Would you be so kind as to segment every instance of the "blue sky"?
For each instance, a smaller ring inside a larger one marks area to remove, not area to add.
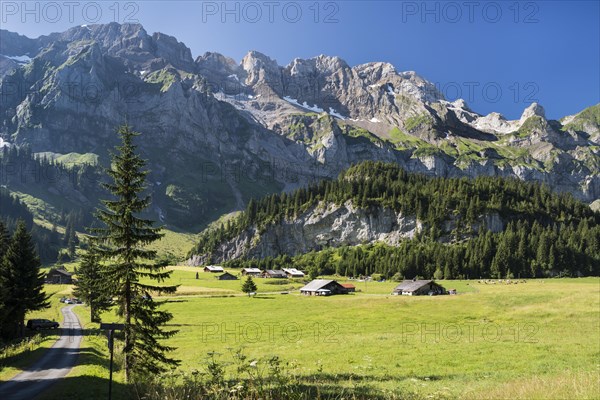
[[[260,1],[200,1],[76,2],[70,7],[59,1],[57,7],[45,2],[28,2],[25,9],[21,1],[2,1],[0,23],[3,28],[33,37],[67,29],[75,25],[98,22],[141,22],[149,33],[158,31],[173,35],[190,47],[194,57],[209,51],[218,51],[239,61],[249,50],[259,50],[285,65],[295,57],[306,58],[322,54],[341,56],[351,65],[374,61],[385,61],[394,64],[399,71],[413,70],[436,85],[450,99],[463,97],[472,109],[483,114],[496,111],[512,119],[519,117],[523,109],[535,100],[544,106],[548,117],[556,118],[575,113],[600,101],[600,2],[596,1],[368,1]]]

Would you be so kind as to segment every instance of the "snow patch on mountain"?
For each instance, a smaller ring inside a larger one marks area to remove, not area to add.
[[[299,107],[304,108],[311,111],[319,113],[323,113],[325,111],[324,110],[316,105],[311,106],[310,107],[306,101],[301,104],[297,100],[292,98],[288,96],[284,96],[283,99],[288,102]]]
[[[329,109],[329,113],[330,115],[342,120],[345,120],[346,118],[337,112],[334,108],[330,107]]]

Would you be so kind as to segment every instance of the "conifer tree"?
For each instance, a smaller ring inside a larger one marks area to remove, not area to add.
[[[0,262],[2,262],[2,260],[7,249],[10,243],[10,236],[8,231],[1,219],[0,222]]]
[[[145,247],[161,238],[160,229],[153,226],[153,221],[143,218],[139,215],[150,206],[151,198],[142,194],[146,188],[145,183],[148,171],[144,170],[146,163],[137,153],[137,148],[133,142],[137,134],[126,124],[117,130],[122,142],[113,155],[111,167],[107,172],[113,182],[102,185],[114,196],[113,200],[102,200],[105,208],[97,212],[97,217],[106,227],[92,230],[96,235],[93,239],[100,260],[103,264],[102,272],[104,280],[113,286],[112,294],[118,298],[118,314],[123,317],[125,325],[124,369],[127,381],[134,376],[160,373],[168,366],[177,365],[178,361],[168,357],[167,353],[174,349],[161,343],[162,339],[172,337],[177,331],[165,330],[164,325],[173,318],[171,314],[158,308],[162,303],[153,300],[149,293],[174,293],[177,286],[162,286],[140,282],[144,278],[160,283],[169,277],[171,272],[165,270],[165,266],[152,262],[156,256],[156,252]]]
[[[0,295],[3,306],[3,334],[8,337],[14,337],[23,333],[25,316],[29,312],[49,307],[48,296],[43,292],[44,274],[40,272],[41,264],[31,236],[27,229],[24,221],[19,220],[14,234],[0,264]]]
[[[242,290],[245,294],[246,293],[256,292],[257,288],[257,287],[253,280],[251,276],[248,276],[246,280],[244,282],[242,286]]]
[[[83,255],[79,264],[74,290],[73,294],[90,306],[90,316],[92,322],[100,322],[99,316],[101,311],[106,310],[110,307],[110,286],[104,281],[96,250],[93,244],[89,244],[88,249]]]
[[[2,264],[5,253],[10,243],[10,237],[8,231],[2,221],[0,219],[0,271],[2,268]],[[3,286],[0,286],[0,336],[3,332],[4,323],[6,313],[5,310],[3,294]],[[2,285],[1,280],[0,281],[0,285]]]

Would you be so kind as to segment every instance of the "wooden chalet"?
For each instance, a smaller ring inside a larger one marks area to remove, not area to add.
[[[234,275],[228,272],[226,272],[216,277],[219,280],[237,280],[238,278]]]
[[[267,270],[263,272],[262,276],[265,278],[285,279],[287,277],[286,273],[282,270]]]
[[[356,292],[356,288],[354,284],[350,283],[343,283],[342,285],[346,290],[349,294],[350,293]]]
[[[432,280],[405,280],[397,286],[393,290],[392,294],[397,295],[436,295],[445,294],[446,290],[440,285],[436,283]]]
[[[334,280],[317,279],[312,281],[300,289],[301,294],[307,295],[324,296],[340,294],[348,294],[346,288]]]
[[[46,282],[50,284],[71,284],[73,281],[72,274],[65,270],[61,269],[50,269],[46,276]]]
[[[305,277],[305,274],[301,271],[298,270],[294,268],[283,268],[283,270],[288,278],[301,278]]]
[[[205,266],[203,270],[204,272],[215,273],[223,273],[224,271],[223,267],[219,266],[209,265],[210,266]]]
[[[242,275],[247,276],[259,276],[263,273],[262,272],[260,269],[256,268],[243,268],[241,271]]]

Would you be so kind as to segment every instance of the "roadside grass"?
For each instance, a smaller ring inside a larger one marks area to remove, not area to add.
[[[29,366],[39,359],[43,354],[45,350],[51,347],[58,338],[58,335],[49,332],[45,332],[37,335],[29,336],[23,341],[4,347],[0,353],[0,382],[8,380],[25,370]]]
[[[465,398],[474,400],[485,399],[495,400],[498,399],[596,399],[600,398],[600,372],[588,371],[574,371],[568,370],[555,375],[541,376],[535,376],[523,379],[519,379],[512,381],[474,393],[469,393]]]
[[[23,371],[28,366],[36,361],[43,355],[44,351],[52,346],[60,335],[55,330],[48,330],[37,332],[33,332],[25,328],[25,338],[8,345],[0,350],[0,382],[9,379]],[[26,321],[35,318],[41,318],[55,320],[62,324],[62,316],[60,309],[64,304],[60,303],[59,299],[70,292],[70,285],[45,285],[45,292],[50,295],[51,308],[46,309],[29,313],[26,317]]]
[[[80,352],[77,364],[67,376],[45,393],[36,399],[41,400],[56,400],[70,399],[103,400],[108,397],[109,373],[109,363],[110,355],[107,344],[107,337],[104,331],[99,330],[99,324],[90,322],[89,307],[79,305],[73,308],[79,319],[85,334],[82,340]],[[113,378],[112,399],[117,400],[124,400],[132,398],[126,385],[122,368],[123,361],[122,352],[122,343],[115,340],[113,371]],[[108,313],[103,317],[108,321],[115,321],[114,313]]]

